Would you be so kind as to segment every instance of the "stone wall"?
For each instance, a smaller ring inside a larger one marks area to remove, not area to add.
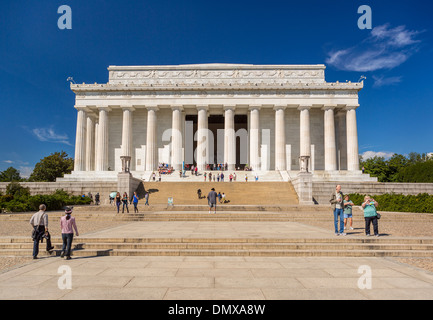
[[[85,181],[87,182],[25,182],[19,183],[24,187],[28,187],[32,195],[39,194],[49,194],[53,193],[58,189],[62,189],[67,192],[73,195],[86,195],[90,192],[94,196],[99,192],[100,196],[100,200],[102,204],[109,203],[109,196],[110,192],[117,191],[117,182],[91,182]],[[1,182],[0,185],[0,192],[4,195],[6,191],[6,188],[9,183]]]
[[[331,195],[335,190],[336,185],[339,184],[342,186],[342,192],[345,194],[349,194],[353,193],[373,195],[391,194],[391,193],[407,195],[417,195],[421,193],[427,193],[433,196],[433,183],[390,183],[368,182],[313,182],[313,199],[319,203],[317,204],[328,204]]]

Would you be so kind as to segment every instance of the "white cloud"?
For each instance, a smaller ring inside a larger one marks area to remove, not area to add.
[[[377,77],[379,76],[372,76],[375,81],[373,85],[375,87],[380,87],[384,86],[397,84],[401,82],[402,81],[402,77],[401,76],[397,77],[390,77],[386,78],[383,76]]]
[[[42,141],[67,144],[67,145],[71,145],[71,144],[68,140],[68,136],[65,134],[59,134],[55,133],[53,129],[49,128],[50,129],[42,128],[36,128],[32,130],[32,132],[38,139],[38,140]]]
[[[372,151],[367,151],[362,154],[362,156],[363,160],[372,159],[370,158],[378,157],[382,157],[386,159],[386,160],[392,157],[395,153],[383,151],[376,152]]]
[[[5,160],[2,162],[10,164],[15,163],[11,160]]]
[[[31,174],[32,173],[34,168],[33,167],[23,166],[19,166],[18,169],[19,173],[20,171],[20,176],[23,178],[29,178]]]
[[[387,24],[373,28],[367,39],[356,45],[346,49],[334,51],[329,53],[325,62],[341,70],[361,72],[368,72],[380,70],[391,70],[407,61],[418,49],[418,45],[421,41],[414,38],[422,32],[406,30],[406,26],[400,26],[392,28]]]

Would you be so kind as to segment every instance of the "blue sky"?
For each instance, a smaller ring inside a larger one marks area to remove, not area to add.
[[[357,112],[360,153],[388,155],[394,153],[400,154],[433,152],[433,62],[433,21],[432,17],[433,5],[430,1],[349,1],[345,0],[279,1],[185,1],[43,0],[1,0],[0,5],[0,103],[2,114],[0,121],[2,132],[0,155],[0,171],[12,165],[26,176],[40,159],[54,152],[63,150],[74,157],[76,113],[73,94],[66,79],[71,76],[79,83],[108,82],[107,66],[112,65],[159,65],[203,63],[293,64],[327,64],[326,81],[358,81],[362,75],[366,76],[365,87],[360,94],[360,107]],[[66,4],[72,8],[72,30],[60,30],[57,25],[59,7]],[[358,7],[362,5],[369,5],[372,10],[372,30],[358,29]]]

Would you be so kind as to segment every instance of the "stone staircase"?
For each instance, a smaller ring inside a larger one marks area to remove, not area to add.
[[[304,239],[289,239],[267,238],[254,239],[248,238],[85,238],[79,237],[73,244],[73,257],[110,256],[245,256],[320,257],[433,257],[433,239],[362,239],[358,238]],[[0,238],[0,256],[28,256],[32,249],[31,239],[25,238]],[[51,254],[44,251],[42,245],[39,256],[60,256],[61,239],[52,238],[55,248]]]
[[[254,182],[256,173],[258,177],[258,181],[263,182],[279,182],[288,181],[288,179],[284,179],[282,175],[279,171],[222,171],[215,170],[211,171],[206,171],[200,172],[196,175],[191,173],[191,171],[186,171],[184,176],[180,177],[179,172],[174,172],[171,174],[161,174],[161,182],[204,182],[204,174],[205,172],[207,177],[206,181],[209,181],[208,177],[210,173],[215,176],[215,182],[217,182],[216,175],[223,173],[224,175],[224,182],[229,182],[229,178],[230,174],[236,174],[236,182],[245,182],[245,178],[246,176],[249,182]],[[146,172],[141,178],[146,182],[152,182],[152,172]],[[158,172],[156,172],[156,180],[160,179],[159,178]]]
[[[287,182],[242,182],[238,181],[234,182],[207,182],[201,181],[199,182],[143,182],[144,190],[138,190],[138,194],[141,199],[139,202],[140,208],[144,208],[144,199],[145,190],[149,192],[149,204],[154,205],[167,205],[169,198],[173,198],[174,206],[182,205],[199,206],[207,206],[208,203],[206,197],[213,187],[217,193],[220,192],[225,194],[226,202],[227,205],[255,206],[298,205],[298,197],[291,183]],[[202,199],[198,198],[197,191],[199,188],[202,192]]]
[[[329,237],[324,233],[311,237],[299,235],[285,236],[269,234],[260,237],[260,230],[256,230],[257,236],[230,235],[232,236],[217,235],[212,233],[196,236],[181,236],[169,233],[156,233],[152,236],[127,236],[123,235],[113,236],[107,233],[80,236],[73,241],[73,256],[78,257],[117,256],[216,256],[331,257],[433,257],[433,238],[405,238],[385,236],[379,238],[356,235],[344,237],[335,237],[331,232]],[[240,210],[228,210],[215,214],[209,214],[206,207],[202,210],[191,211],[191,206],[185,205],[183,211],[176,207],[168,210],[154,210],[137,214],[116,214],[114,208],[109,206],[96,206],[75,208],[74,214],[81,224],[93,221],[117,221],[125,223],[153,223],[156,228],[160,222],[167,226],[171,223],[206,222],[211,229],[221,223],[232,222],[236,223],[259,222],[265,227],[267,223],[315,225],[317,221],[329,221],[330,215],[329,206],[302,206],[298,205],[280,206],[278,211],[274,211],[277,206],[267,207],[263,210],[252,210],[252,207],[239,206]],[[32,249],[32,240],[28,237],[10,236],[0,238],[0,256],[30,256]],[[387,213],[382,222],[398,219],[401,223],[417,221],[417,223],[430,222],[431,216],[416,216]],[[28,222],[32,213],[0,214],[0,221]],[[52,242],[56,248],[51,254],[44,252],[44,243],[40,248],[40,256],[60,256],[61,238],[53,235]],[[49,212],[51,221],[57,221],[64,214],[61,212]],[[354,210],[354,215],[362,215],[358,208]],[[159,209],[168,208],[160,205]]]

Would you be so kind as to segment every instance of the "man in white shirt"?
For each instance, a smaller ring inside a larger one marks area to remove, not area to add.
[[[39,211],[32,216],[29,222],[35,230],[34,235],[33,255],[33,259],[37,259],[37,256],[39,252],[39,242],[42,242],[45,237],[46,241],[46,251],[50,251],[55,248],[51,244],[50,235],[48,231],[48,216],[45,212],[47,207],[42,203],[39,207]]]

